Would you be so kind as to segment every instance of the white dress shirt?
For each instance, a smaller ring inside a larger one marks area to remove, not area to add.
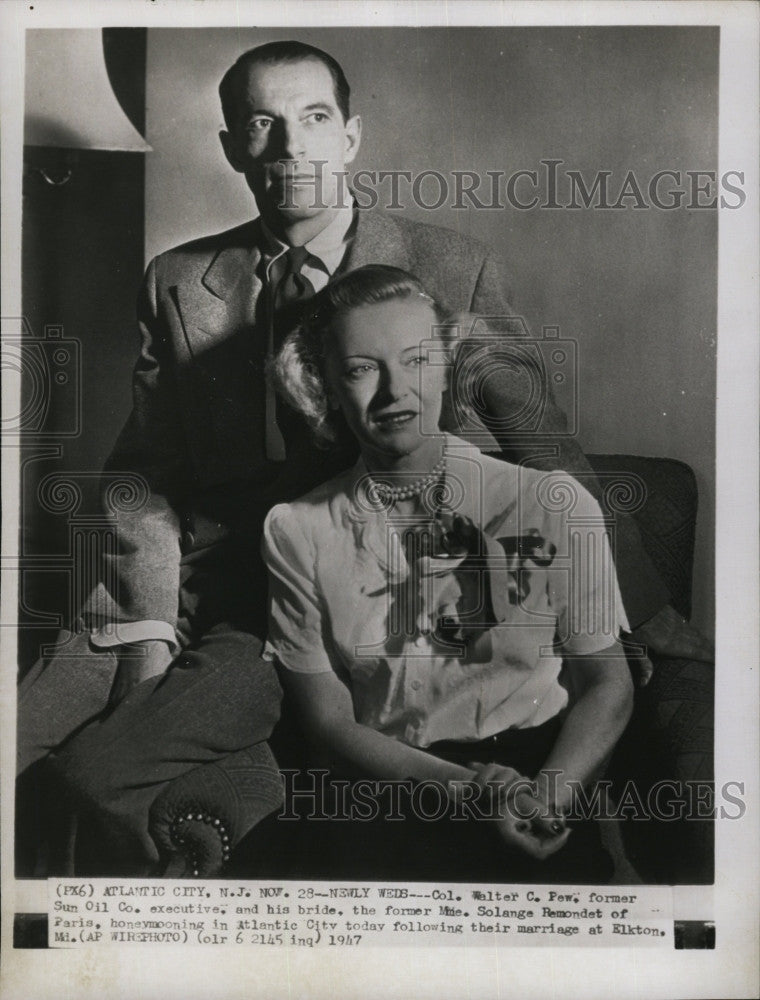
[[[337,209],[330,223],[313,238],[303,245],[309,254],[301,270],[302,276],[310,281],[316,293],[325,287],[344,259],[350,240],[350,232],[353,220],[353,205],[347,205]],[[262,221],[262,231],[265,241],[261,249],[269,258],[266,268],[266,281],[269,282],[271,270],[274,263],[291,248],[278,239]]]

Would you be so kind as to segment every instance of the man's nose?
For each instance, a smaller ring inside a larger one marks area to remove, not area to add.
[[[303,160],[305,157],[305,140],[303,127],[300,122],[284,122],[282,126],[281,144],[282,148],[283,158],[295,160]]]

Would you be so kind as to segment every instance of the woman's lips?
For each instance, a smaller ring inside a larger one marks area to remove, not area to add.
[[[404,426],[416,418],[417,414],[413,411],[396,411],[396,412],[378,415],[373,418],[374,423],[383,429],[393,429]]]

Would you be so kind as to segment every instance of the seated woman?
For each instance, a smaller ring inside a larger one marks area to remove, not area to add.
[[[264,528],[264,552],[270,573],[270,622],[266,654],[277,660],[286,692],[299,708],[312,739],[359,776],[419,783],[414,788],[443,788],[449,797],[438,823],[426,822],[442,812],[422,796],[408,799],[404,823],[352,825],[338,852],[371,853],[373,841],[397,877],[604,882],[611,872],[594,824],[565,821],[578,789],[593,780],[627,723],[633,702],[629,670],[616,636],[626,626],[600,508],[583,487],[562,472],[549,474],[507,464],[437,429],[448,372],[442,313],[415,278],[397,269],[373,264],[341,277],[319,294],[307,322],[288,337],[270,368],[278,392],[306,417],[318,441],[336,438],[341,420],[361,445],[357,465],[299,500],[273,508]]]

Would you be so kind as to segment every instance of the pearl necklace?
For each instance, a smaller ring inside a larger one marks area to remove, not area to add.
[[[420,495],[427,487],[431,485],[445,473],[446,465],[446,457],[444,454],[439,461],[427,475],[404,487],[393,487],[381,482],[373,481],[373,487],[379,497],[385,502],[410,499]]]

